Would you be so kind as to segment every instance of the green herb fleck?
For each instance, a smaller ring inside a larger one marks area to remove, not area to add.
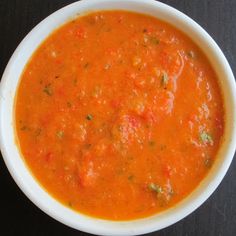
[[[117,128],[117,129],[119,132],[123,132],[123,128],[124,129],[122,125],[118,125]]]
[[[173,189],[171,188],[168,193],[170,196],[173,196],[175,193]]]
[[[52,91],[51,84],[49,84],[45,86],[43,90],[43,92],[47,94],[48,96],[52,96]]]
[[[204,160],[204,163],[205,167],[210,168],[212,165],[212,159],[210,158],[208,158]]]
[[[76,86],[78,81],[78,79],[74,79],[73,81],[73,85]]]
[[[168,80],[169,80],[168,76],[166,72],[163,72],[162,76],[161,77],[161,84],[165,89],[166,87],[167,83],[168,85]]]
[[[40,128],[36,129],[35,134],[36,138],[37,137],[41,134],[42,130],[43,129]]]
[[[153,147],[153,145],[154,147],[156,143],[154,142],[156,141],[149,141],[149,146]]]
[[[95,87],[92,93],[92,96],[97,98],[100,94],[101,96],[102,91],[101,86],[97,86],[99,85],[95,86]]]
[[[127,159],[130,161],[134,160],[134,157],[132,156],[127,156]]]
[[[152,44],[158,45],[160,42],[158,38],[154,37],[150,37],[150,39],[149,39]]]
[[[160,149],[162,152],[165,148],[166,150],[166,145],[162,144],[161,146],[160,144]]]
[[[84,68],[88,68],[90,64],[88,62],[84,64]]]
[[[64,131],[60,130],[56,133],[56,134],[58,138],[62,139],[64,136]]]
[[[104,69],[107,70],[112,66],[108,63],[106,65],[105,63]]]
[[[157,193],[163,193],[163,192],[162,188],[158,185],[157,185],[154,183],[150,183],[148,186],[149,190],[150,190]]]
[[[212,144],[213,142],[213,140],[210,134],[204,131],[202,133],[201,131],[200,137],[201,141],[205,144],[209,144],[207,143]]]
[[[68,204],[69,207],[72,208],[73,208],[73,205],[71,201],[69,201]]]
[[[87,120],[91,121],[93,118],[94,117],[90,114],[89,113],[86,117]]]
[[[26,126],[22,126],[21,129],[23,131],[27,130],[29,128]]]
[[[145,27],[143,30],[143,33],[147,33],[147,29]]]
[[[129,175],[128,178],[129,181],[131,181],[135,178],[134,177],[133,175]]]
[[[70,108],[71,108],[72,104],[69,102],[67,102],[67,107]]]
[[[89,144],[85,144],[85,148],[87,149],[91,148],[92,144],[88,143]]]
[[[187,52],[187,56],[190,58],[195,58],[195,54],[194,51],[191,50]]]

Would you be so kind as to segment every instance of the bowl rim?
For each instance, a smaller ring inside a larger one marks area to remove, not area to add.
[[[58,28],[58,23],[55,19],[61,17],[66,13],[74,12],[73,8],[79,9],[101,9],[105,9],[105,4],[109,5],[118,7],[117,9],[123,9],[123,5],[128,8],[135,5],[149,9],[152,8],[156,11],[162,11],[166,14],[170,14],[171,18],[175,18],[192,28],[193,32],[202,39],[212,52],[212,55],[218,59],[222,66],[224,72],[228,77],[224,79],[228,84],[228,86],[232,109],[232,122],[236,123],[236,100],[233,94],[236,94],[236,89],[234,77],[231,69],[224,55],[218,46],[205,30],[194,21],[183,13],[163,3],[152,0],[82,0],[68,5],[56,11],[50,15],[33,28],[20,43],[10,59],[3,74],[0,86],[0,146],[3,158],[11,175],[19,187],[30,200],[43,211],[56,220],[73,228],[89,233],[100,235],[137,235],[159,230],[173,224],[187,216],[205,202],[218,186],[227,172],[233,158],[236,145],[236,129],[233,123],[231,132],[230,141],[227,147],[227,151],[224,151],[225,156],[217,173],[212,178],[212,182],[205,184],[205,188],[203,192],[197,194],[197,198],[190,201],[182,201],[183,209],[178,208],[173,214],[173,208],[160,214],[141,219],[128,221],[117,221],[103,220],[91,217],[78,213],[73,212],[58,202],[43,189],[30,173],[30,171],[26,166],[27,172],[25,176],[17,170],[16,164],[12,159],[7,144],[9,137],[4,129],[6,122],[5,114],[7,97],[6,92],[9,81],[9,73],[22,55],[22,51],[32,39],[34,35],[41,32],[48,24],[53,25],[52,28],[54,29]],[[32,179],[31,182],[24,182],[30,175]],[[41,191],[45,193],[39,197],[37,194]],[[79,220],[78,222],[72,219],[72,216]],[[40,191],[36,193],[32,190]],[[139,12],[137,9],[133,12]],[[41,42],[45,39],[40,39]],[[65,20],[60,22],[66,22]],[[18,160],[21,162],[24,160]],[[160,218],[160,221],[156,220]]]

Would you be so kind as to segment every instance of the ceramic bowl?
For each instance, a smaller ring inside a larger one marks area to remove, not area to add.
[[[62,223],[79,230],[99,235],[138,235],[158,230],[168,226],[182,219],[199,207],[214,191],[221,182],[229,167],[234,154],[236,143],[236,94],[235,81],[230,67],[225,57],[220,49],[206,31],[190,18],[179,11],[165,4],[152,0],[83,0],[67,6],[57,11],[38,24],[24,39],[17,48],[11,58],[6,68],[1,81],[0,94],[0,145],[2,154],[10,173],[20,188],[31,201],[47,214]],[[79,14],[84,14],[91,11],[102,10],[108,9],[122,9],[147,14],[158,18],[171,24],[185,33],[204,51],[218,76],[223,95],[226,115],[225,120],[226,125],[225,130],[224,139],[216,160],[208,175],[192,193],[186,198],[175,206],[158,214],[142,219],[127,221],[112,221],[93,218],[74,211],[64,206],[49,195],[40,185],[32,175],[21,156],[15,141],[14,120],[14,99],[21,74],[28,60],[36,49],[48,35],[61,25],[72,19]]]

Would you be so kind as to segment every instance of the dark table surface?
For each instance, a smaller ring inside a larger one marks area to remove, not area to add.
[[[48,216],[40,210],[28,200],[14,182],[9,173],[1,157],[0,160],[0,236],[15,235],[29,236],[80,235],[88,235],[88,234],[74,230],[56,221]],[[236,235],[236,159],[234,159],[228,172],[221,184],[211,197],[204,204],[188,217],[169,227],[160,231],[148,234],[148,235],[169,236],[230,236]],[[14,50],[26,34],[38,23],[47,16],[56,10],[75,1],[71,0],[0,0],[0,74],[2,74],[9,59]],[[209,32],[224,52],[235,74],[236,70],[236,0],[167,0],[162,1],[176,8],[185,13],[196,21]]]

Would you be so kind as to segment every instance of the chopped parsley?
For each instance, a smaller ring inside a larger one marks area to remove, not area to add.
[[[64,136],[64,131],[60,130],[56,133],[56,134],[58,138],[62,139]]]
[[[211,144],[213,143],[213,140],[210,134],[204,131],[200,133],[200,138],[203,143],[206,144],[208,143]]]
[[[69,201],[68,204],[69,207],[72,208],[73,208],[73,205],[71,201]]]
[[[71,108],[72,105],[71,102],[67,102],[67,107],[70,108]]]
[[[90,64],[88,62],[84,64],[84,68],[88,68]]]
[[[195,58],[195,54],[194,51],[191,50],[187,52],[187,56],[190,58]]]
[[[73,85],[76,86],[78,82],[78,79],[77,78],[73,80]]]
[[[154,183],[150,183],[148,186],[149,190],[150,190],[157,193],[163,193],[163,192],[162,188],[158,185],[157,185]]]
[[[208,158],[204,160],[204,163],[205,167],[210,168],[212,165],[212,159],[208,157]]]
[[[28,129],[28,127],[24,125],[24,126],[21,127],[22,132],[23,131]]]
[[[51,84],[49,84],[45,86],[43,90],[43,92],[49,96],[52,96],[52,91]]]
[[[134,177],[133,175],[129,175],[128,178],[129,181],[131,181],[135,178]]]
[[[163,72],[162,76],[161,77],[161,85],[164,87],[166,87],[167,83],[168,85],[168,80],[169,80],[168,76],[166,72]]]
[[[162,144],[160,146],[160,150],[162,151],[166,149],[166,145]]]
[[[97,85],[97,87],[96,85],[92,93],[92,96],[97,98],[100,94],[101,96],[102,91],[101,86]]]
[[[150,39],[149,39],[152,44],[158,45],[160,42],[158,38],[154,37],[150,37]]]
[[[88,143],[89,144],[85,144],[85,148],[87,149],[91,148],[92,144]]]
[[[112,66],[108,63],[104,65],[104,69],[107,70]]]
[[[91,121],[93,118],[94,117],[90,114],[89,113],[86,117],[87,120]]]
[[[42,130],[43,129],[39,128],[37,130],[36,128],[35,135],[36,137],[40,136],[40,135],[42,131]]]
[[[154,142],[156,141],[149,141],[149,146],[153,147],[153,145],[154,147],[156,143]]]

